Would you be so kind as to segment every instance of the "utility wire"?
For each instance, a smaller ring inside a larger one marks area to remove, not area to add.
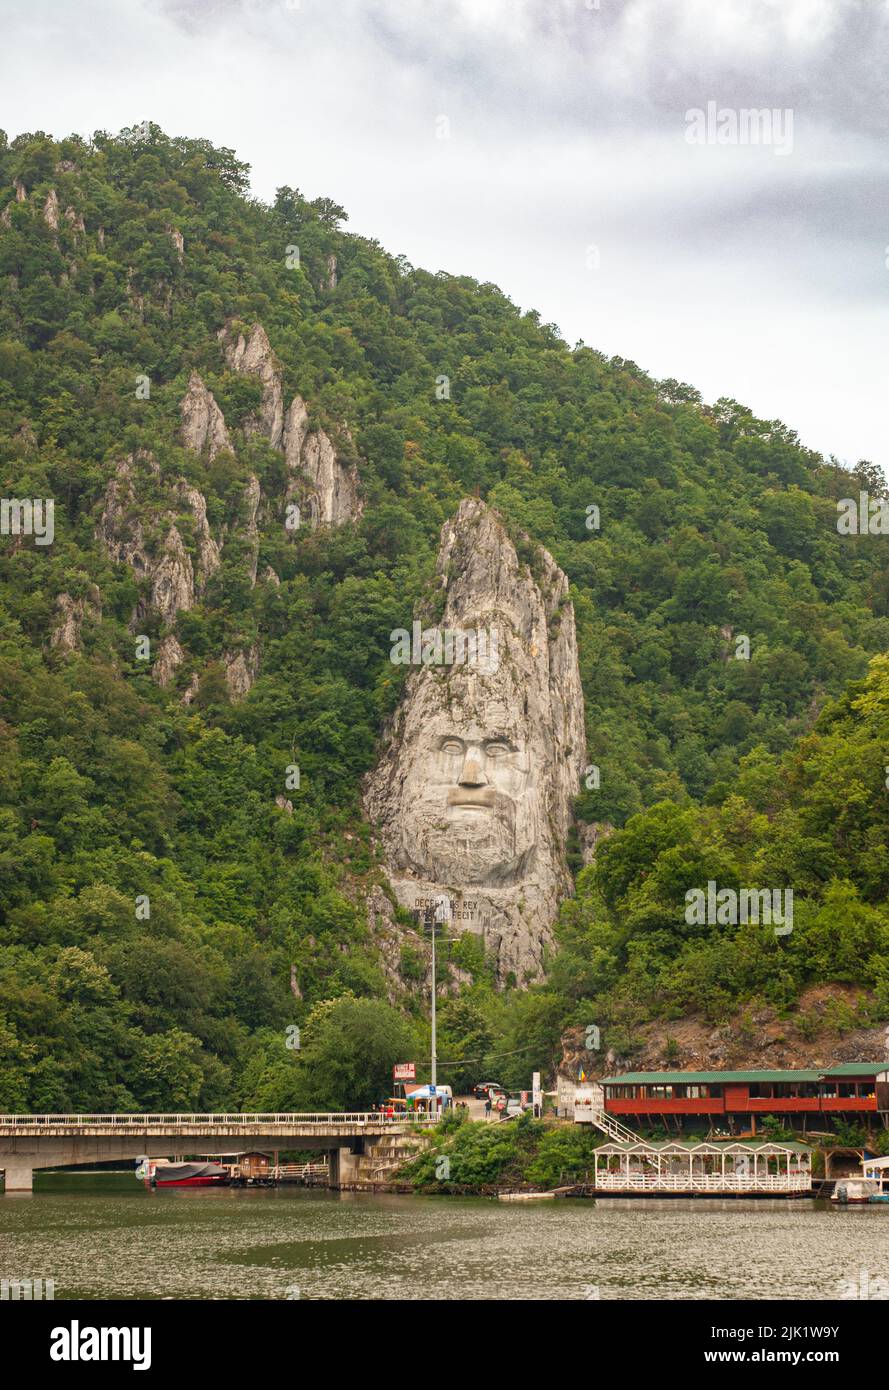
[[[492,1053],[486,1053],[477,1057],[463,1058],[452,1061],[438,1061],[438,1066],[458,1066],[466,1064],[498,1059],[511,1056],[537,1047],[537,1043],[531,1044],[506,1052],[496,1054]],[[421,1065],[431,1065],[431,1058],[422,1060]]]

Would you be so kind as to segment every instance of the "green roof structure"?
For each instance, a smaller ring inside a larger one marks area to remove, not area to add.
[[[789,1071],[769,1070],[725,1071],[653,1072],[632,1072],[604,1078],[599,1084],[708,1084],[755,1082],[810,1081],[817,1082],[825,1073],[815,1070],[803,1070]]]
[[[855,1062],[842,1064],[836,1067],[824,1070],[821,1075],[826,1078],[865,1076],[874,1076],[881,1072],[889,1072],[889,1060],[881,1063],[861,1063]]]
[[[884,1071],[889,1071],[889,1061],[880,1063],[845,1063],[833,1068],[824,1069],[786,1070],[663,1071],[630,1072],[603,1078],[598,1085],[651,1085],[749,1083],[766,1082],[816,1082],[826,1078],[833,1078],[862,1076],[869,1077]]]

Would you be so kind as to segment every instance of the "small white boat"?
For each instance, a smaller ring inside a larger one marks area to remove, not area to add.
[[[865,1204],[880,1193],[880,1183],[876,1180],[868,1178],[848,1177],[837,1180],[831,1198],[832,1202],[840,1204]]]
[[[498,1199],[501,1201],[516,1202],[523,1201],[533,1201],[550,1199],[554,1199],[556,1195],[554,1191],[549,1191],[545,1192],[530,1192],[498,1193]]]

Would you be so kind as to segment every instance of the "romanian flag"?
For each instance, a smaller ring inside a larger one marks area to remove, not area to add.
[[[579,1073],[578,1080],[582,1082],[586,1080],[585,1071],[581,1068]]]

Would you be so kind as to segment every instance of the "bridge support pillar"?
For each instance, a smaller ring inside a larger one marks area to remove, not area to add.
[[[328,1156],[329,1162],[329,1187],[336,1189],[349,1188],[355,1185],[356,1180],[357,1156],[348,1147],[340,1147],[330,1151]]]
[[[24,1191],[31,1192],[33,1188],[33,1178],[34,1170],[31,1165],[20,1161],[7,1159],[0,1155],[0,1166],[4,1167],[5,1185],[5,1192]]]

